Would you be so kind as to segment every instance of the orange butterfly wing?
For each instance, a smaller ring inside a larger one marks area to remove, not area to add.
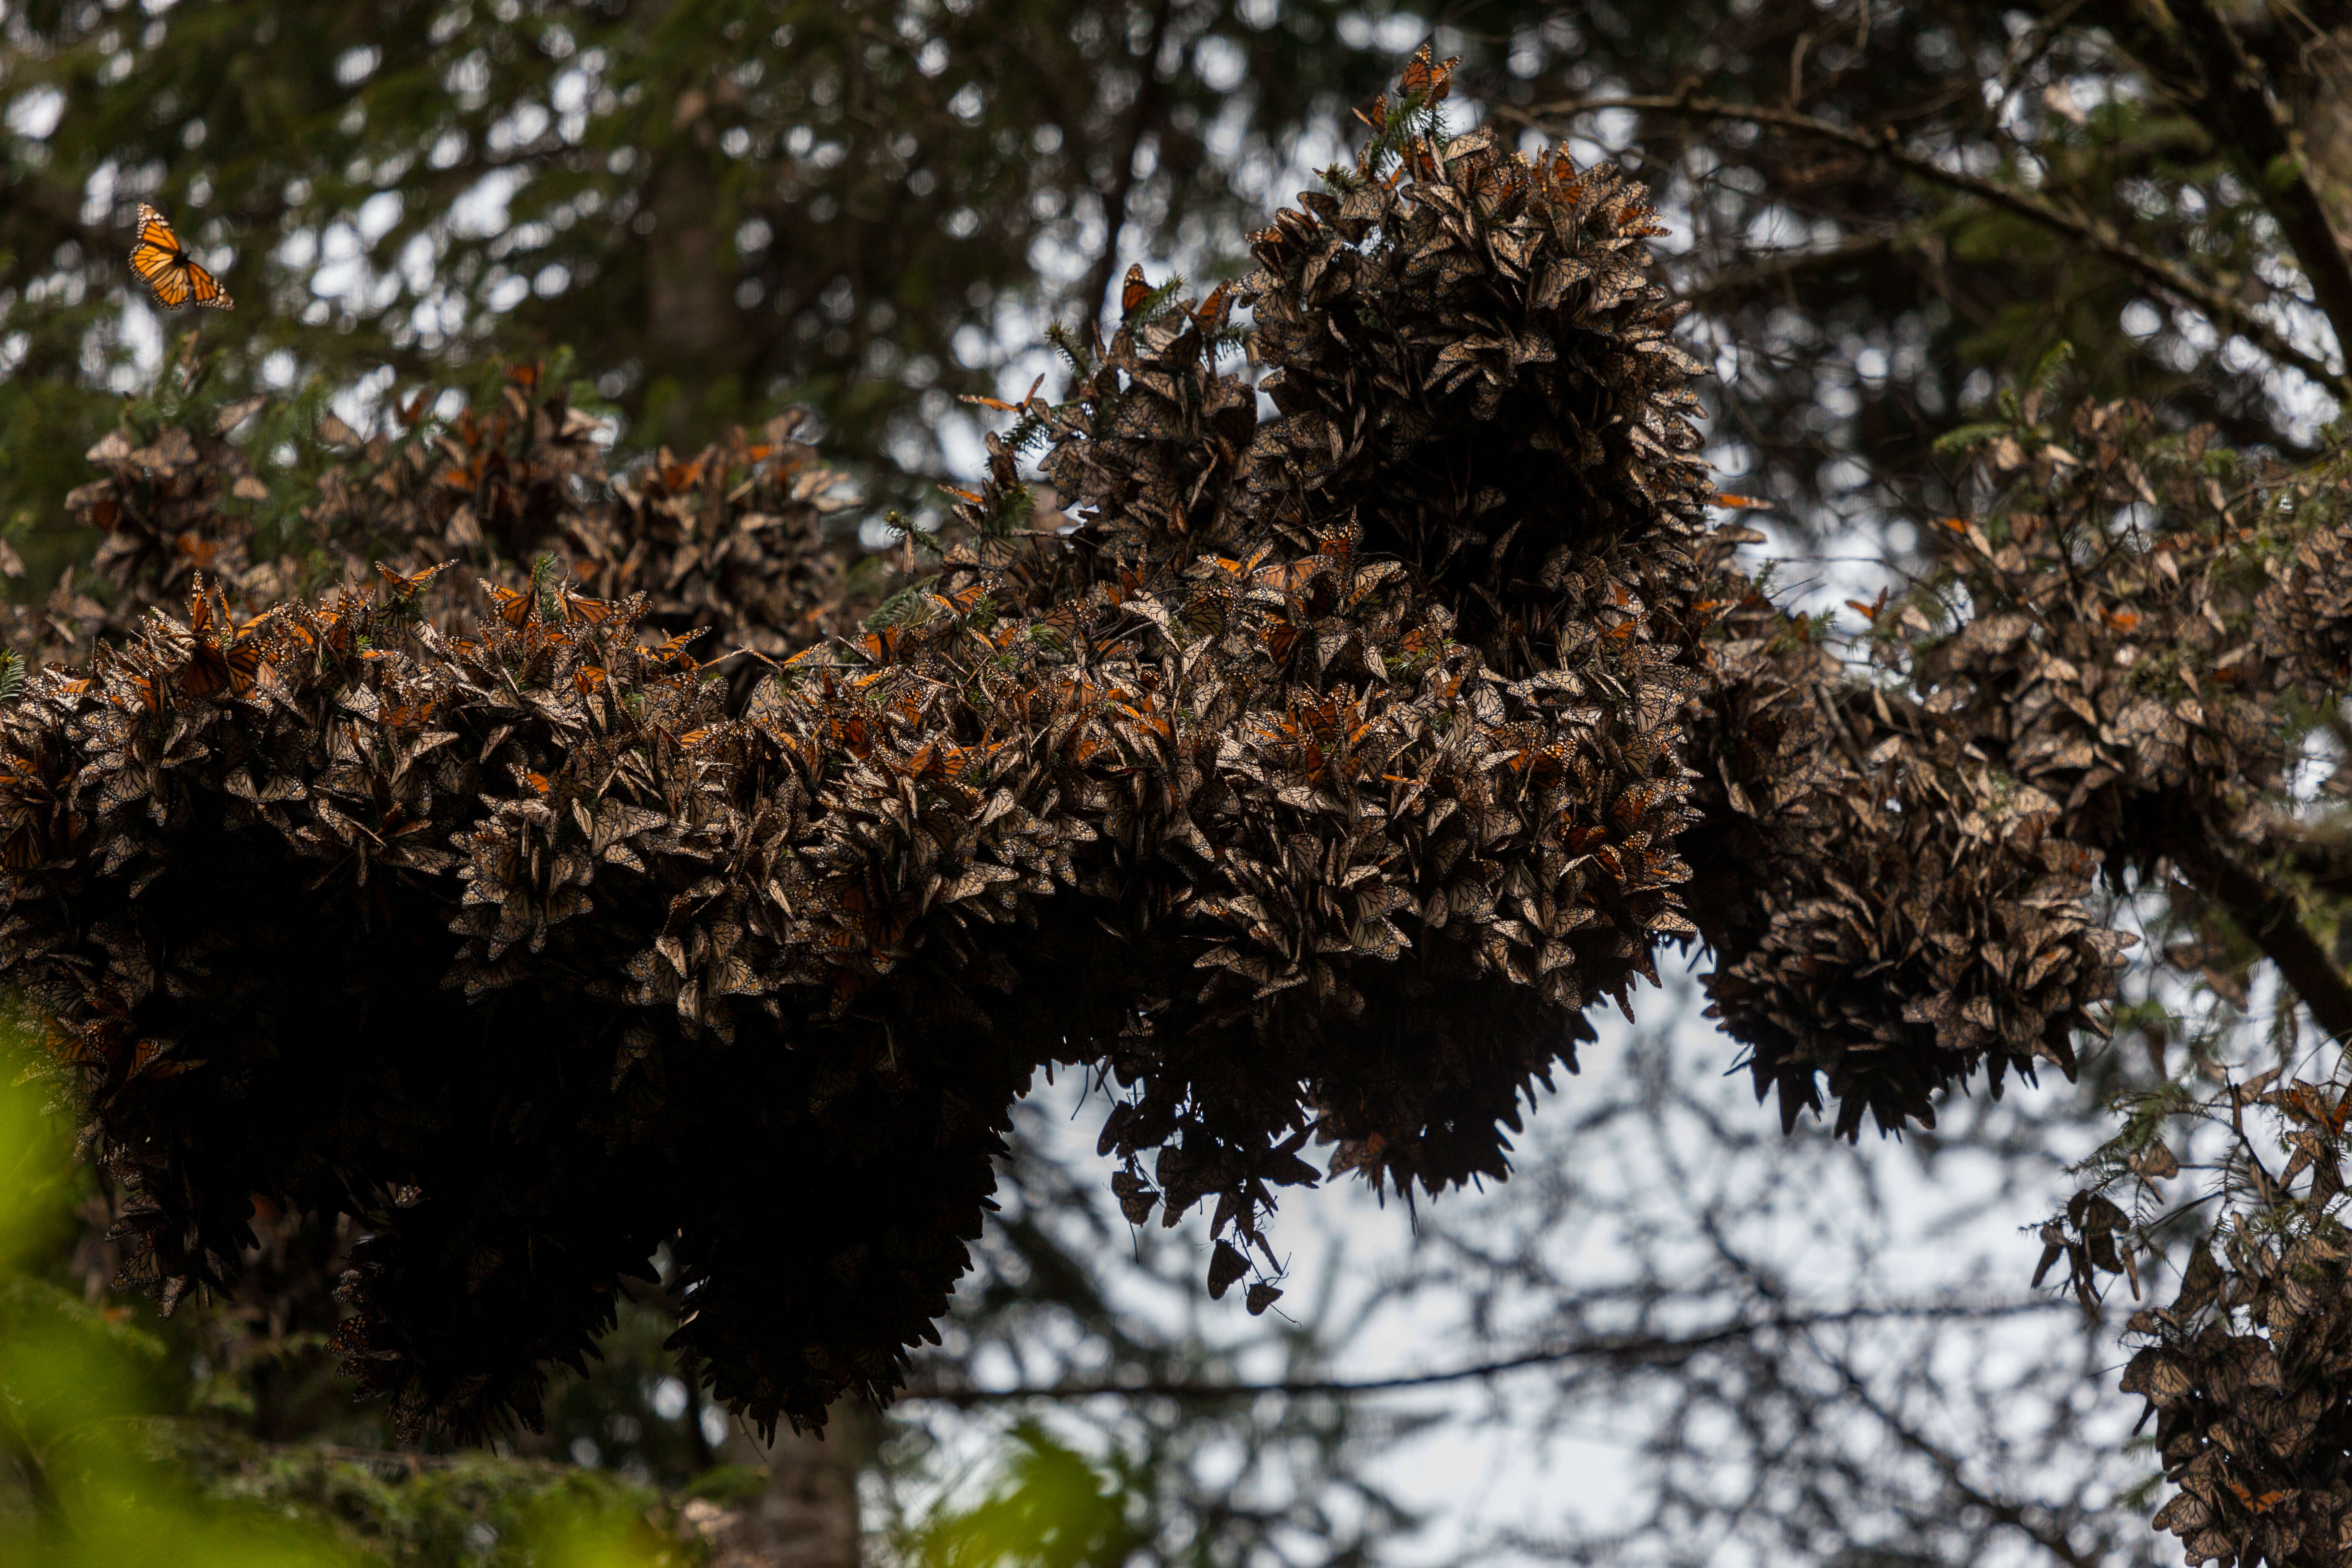
[[[618,602],[582,596],[567,589],[561,596],[561,606],[566,624],[601,625],[612,619],[620,607]]]
[[[215,277],[188,256],[183,242],[161,213],[143,202],[138,208],[139,233],[129,259],[133,272],[148,286],[156,302],[170,310],[190,304],[228,310],[234,303]]]
[[[530,623],[537,605],[534,595],[529,592],[509,589],[494,584],[488,584],[496,616],[509,626],[519,629]]]
[[[1135,264],[1130,267],[1123,284],[1121,298],[1122,315],[1130,316],[1149,299],[1153,288],[1148,281],[1139,264]]]
[[[395,572],[379,561],[373,565],[394,594],[404,597],[416,592],[430,583],[433,578],[455,563],[443,563],[430,565],[413,574],[405,574]]]

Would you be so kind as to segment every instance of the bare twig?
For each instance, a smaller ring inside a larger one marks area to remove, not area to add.
[[[1209,1402],[1271,1395],[1291,1397],[1399,1392],[1489,1378],[1522,1370],[1579,1360],[1607,1361],[1624,1364],[1673,1365],[1704,1351],[1768,1331],[1793,1331],[1881,1319],[1927,1321],[2006,1317],[2052,1310],[2053,1302],[2037,1299],[1986,1304],[1947,1302],[1856,1308],[1818,1314],[1790,1314],[1736,1321],[1701,1334],[1679,1337],[1651,1335],[1608,1336],[1439,1372],[1359,1381],[1310,1379],[1253,1383],[1206,1383],[1184,1378],[1112,1382],[1102,1381],[1002,1389],[939,1386],[909,1388],[901,1399],[964,1406],[1045,1399],[1070,1400],[1108,1395],[1134,1398],[1164,1397]]]
[[[1544,130],[1579,115],[1612,110],[1627,110],[1748,123],[1832,142],[1885,161],[1922,178],[1975,196],[2099,253],[2154,288],[2245,337],[2278,363],[2291,365],[2339,398],[2352,402],[2352,374],[2336,370],[2294,343],[2246,307],[2170,261],[2150,255],[2127,242],[2104,219],[2070,213],[2042,196],[1946,166],[1903,145],[1891,130],[1875,132],[1789,110],[1722,101],[1687,92],[1574,99],[1522,109],[1500,102],[1490,105],[1491,113]]]
[[[2022,1533],[2069,1568],[2095,1568],[2098,1560],[2074,1547],[2062,1526],[2034,1520],[2024,1504],[1987,1492],[1967,1481],[1958,1459],[1882,1405],[1862,1379],[1842,1363],[1834,1363],[1846,1383],[1848,1394],[1886,1427],[1908,1449],[1927,1459],[1944,1478],[1955,1495],[2001,1524]]]

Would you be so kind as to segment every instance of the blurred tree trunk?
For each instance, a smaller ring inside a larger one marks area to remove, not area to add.
[[[767,1465],[771,1478],[759,1498],[697,1526],[712,1543],[711,1568],[858,1568],[861,1561],[859,1474],[875,1461],[880,1421],[874,1411],[847,1399],[833,1410],[824,1435],[802,1435],[780,1428],[776,1441],[762,1452],[746,1437],[738,1442]]]
[[[2307,45],[2303,52],[2305,71],[2292,110],[2314,186],[2339,240],[2352,234],[2352,25],[2344,25]]]
[[[653,221],[645,249],[646,282],[645,367],[648,434],[657,440],[683,446],[714,416],[732,415],[740,400],[742,334],[732,292],[735,272],[720,222],[721,187],[711,110],[714,97],[697,79],[678,82],[669,116],[672,139],[656,156],[646,183],[645,213]],[[719,96],[731,101],[740,96],[722,75]],[[656,21],[671,8],[665,3],[653,12]]]

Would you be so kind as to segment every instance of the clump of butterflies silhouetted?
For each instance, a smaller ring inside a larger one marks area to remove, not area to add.
[[[133,271],[149,288],[156,302],[167,310],[177,310],[190,304],[224,310],[233,309],[233,301],[212,273],[196,262],[162,212],[142,202],[137,209],[139,230],[129,258]]]

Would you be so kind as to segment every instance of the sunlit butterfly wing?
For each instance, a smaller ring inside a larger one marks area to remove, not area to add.
[[[129,258],[133,271],[149,288],[157,303],[173,310],[190,304],[225,310],[233,309],[233,301],[215,277],[194,260],[167,220],[153,206],[142,203],[138,209],[139,231]]]
[[[509,626],[520,629],[530,623],[536,605],[535,596],[530,592],[506,588],[493,584],[487,584],[496,616]]]
[[[444,563],[432,565],[414,574],[404,574],[395,572],[379,561],[373,565],[395,595],[404,597],[421,589],[452,563]]]
[[[1443,100],[1449,94],[1452,73],[1460,61],[1460,56],[1452,57],[1443,62],[1433,62],[1433,51],[1430,44],[1424,42],[1410,61],[1402,78],[1401,86],[1402,92],[1409,96],[1427,94],[1427,101],[1433,103]]]
[[[618,612],[621,606],[617,601],[598,599],[577,595],[567,588],[561,596],[560,601],[564,620],[569,625],[602,625],[611,620]]]
[[[1123,284],[1121,297],[1122,316],[1132,316],[1149,298],[1153,290],[1139,263],[1131,265]]]

